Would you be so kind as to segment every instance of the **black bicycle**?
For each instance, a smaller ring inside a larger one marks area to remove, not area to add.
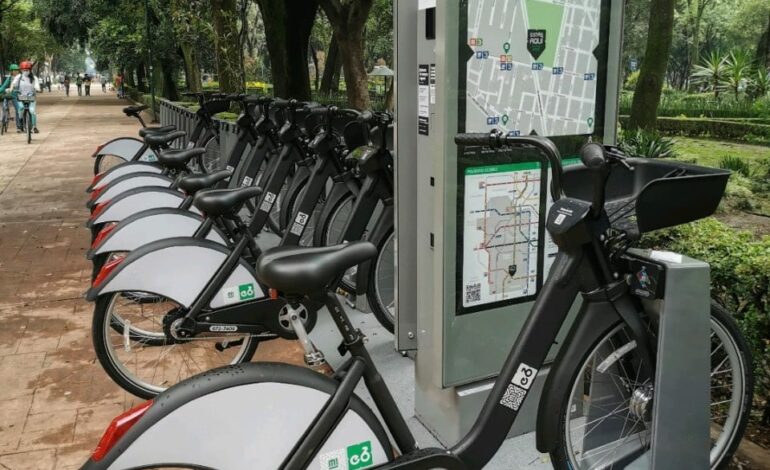
[[[10,121],[10,108],[9,103],[12,99],[7,95],[2,96],[2,107],[0,110],[0,135],[7,133],[8,129],[8,125]]]
[[[31,145],[33,129],[32,115],[30,110],[30,106],[35,100],[34,94],[28,94],[24,95],[20,94],[17,99],[23,106],[23,110],[21,120],[22,125],[22,129],[27,135],[27,143]]]
[[[344,271],[376,257],[376,247],[367,241],[322,248],[279,247],[262,254],[255,270],[261,282],[285,296],[290,319],[307,300],[324,303],[343,337],[340,352],[350,351],[352,357],[330,379],[292,365],[257,363],[221,368],[180,383],[155,399],[117,418],[84,469],[157,467],[167,465],[196,468],[340,468],[413,469],[481,469],[490,461],[507,436],[574,301],[581,295],[583,304],[545,382],[539,408],[537,449],[550,454],[557,469],[623,468],[650,449],[655,393],[656,329],[630,281],[642,260],[628,250],[643,232],[697,220],[713,213],[723,195],[729,172],[673,162],[627,159],[615,149],[589,143],[580,151],[584,166],[563,171],[557,148],[547,139],[536,137],[506,137],[495,133],[459,135],[456,140],[460,145],[536,149],[545,156],[552,172],[551,191],[555,202],[547,217],[547,228],[560,250],[544,285],[471,431],[450,449],[420,449],[365,347],[365,336],[353,326],[333,291]],[[710,456],[710,468],[724,468],[741,439],[750,407],[752,385],[751,358],[729,315],[717,307],[712,309],[711,421],[716,425]],[[378,418],[354,393],[358,382],[364,381],[382,418]],[[236,456],[215,450],[220,438],[240,450]],[[609,389],[610,395],[594,396]]]

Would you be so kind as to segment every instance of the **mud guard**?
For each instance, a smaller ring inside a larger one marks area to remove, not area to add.
[[[336,381],[303,367],[274,363],[250,363],[214,369],[188,379],[160,394],[141,418],[100,461],[89,460],[82,468],[86,470],[104,470],[153,467],[161,463],[171,462],[192,467],[242,470],[279,468],[312,423],[325,408],[339,385]],[[347,463],[352,456],[360,458],[355,468],[373,468],[391,460],[394,453],[384,429],[371,410],[359,397],[354,395],[341,418],[306,468],[314,470],[351,468]],[[270,406],[254,406],[261,403]]]
[[[146,162],[125,162],[109,169],[95,176],[93,181],[85,191],[89,193],[96,189],[101,188],[118,178],[127,174],[140,173],[162,173],[163,169],[159,164]]]
[[[132,215],[149,209],[160,208],[179,208],[185,200],[185,195],[179,191],[160,187],[143,187],[129,190],[120,194],[115,198],[94,209],[91,217],[85,225],[89,228],[109,222],[119,222]],[[200,214],[198,209],[193,206],[188,210]]]
[[[168,188],[174,183],[173,179],[164,175],[152,172],[146,173],[142,172],[123,175],[100,189],[92,192],[91,197],[86,205],[89,209],[104,202],[114,199],[123,193],[134,188],[153,187],[159,187]]]
[[[546,379],[538,407],[536,431],[536,446],[539,452],[546,453],[555,451],[560,440],[559,435],[559,425],[565,396],[570,393],[569,387],[577,370],[587,351],[594,346],[599,337],[610,328],[622,320],[610,301],[601,302],[584,302],[577,315],[575,321],[563,343]]]
[[[133,251],[144,245],[162,239],[178,237],[192,237],[205,220],[203,216],[188,210],[173,208],[156,208],[134,214],[121,221],[105,236],[87,252],[87,259],[92,260],[94,256],[112,252],[122,252]],[[226,247],[228,238],[217,226],[213,226],[205,238]]]
[[[310,177],[311,173],[307,166],[299,166],[291,180],[291,182],[281,202],[281,210],[279,216],[279,227],[283,230],[290,226],[293,219],[293,214],[288,211],[291,201],[295,201],[299,194],[306,185]]]
[[[102,145],[92,154],[92,158],[95,158],[99,156],[110,155],[118,157],[131,162],[134,158],[144,146],[144,142],[138,138],[130,137],[121,137],[109,141]]]
[[[188,309],[201,294],[230,253],[228,248],[212,241],[196,239],[189,237],[177,237],[152,242],[133,251],[121,262],[110,270],[108,275],[96,286],[90,288],[86,296],[86,300],[95,300],[98,296],[114,292],[135,291],[145,292],[163,296],[176,302]],[[233,305],[265,296],[256,278],[253,267],[241,258],[221,288],[213,297],[210,303],[211,308]],[[100,276],[109,268],[104,267]]]

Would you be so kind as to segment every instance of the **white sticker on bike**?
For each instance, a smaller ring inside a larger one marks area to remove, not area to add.
[[[247,176],[243,178],[242,187],[247,187],[251,186],[252,182],[253,182],[253,178]]]
[[[303,233],[305,225],[306,225],[309,219],[309,215],[299,211],[290,231],[293,234],[299,236]]]
[[[319,461],[321,470],[360,470],[374,465],[372,453],[371,441],[365,441],[360,443],[348,446],[347,448],[339,449],[319,455]]]
[[[511,383],[525,389],[525,390],[529,390],[537,374],[538,370],[523,363],[521,363],[518,368],[517,371],[512,380]]]
[[[260,207],[260,211],[263,212],[270,212],[277,196],[274,193],[268,192],[265,195],[264,199]]]

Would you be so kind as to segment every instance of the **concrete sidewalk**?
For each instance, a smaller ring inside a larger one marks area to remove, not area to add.
[[[31,145],[26,144],[26,134],[16,134],[12,124],[11,134],[0,136],[0,326],[0,469],[13,470],[78,468],[85,462],[112,418],[137,402],[136,398],[124,392],[107,377],[96,360],[90,336],[92,305],[81,298],[90,280],[90,264],[84,257],[90,239],[84,223],[88,215],[85,190],[93,175],[93,162],[90,156],[98,145],[112,138],[137,135],[138,121],[124,117],[121,108],[129,104],[95,88],[91,97],[64,96],[63,91],[38,95],[39,134],[35,134]],[[291,354],[297,350],[293,344],[270,342],[260,346],[256,359],[292,359]]]

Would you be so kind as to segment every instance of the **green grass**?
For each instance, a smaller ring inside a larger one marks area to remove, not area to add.
[[[753,170],[760,170],[770,163],[770,147],[721,141],[709,139],[701,139],[681,137],[674,137],[677,154],[677,159],[690,162],[694,162],[700,165],[712,167],[719,167],[722,160],[726,157],[739,157],[747,161]]]

